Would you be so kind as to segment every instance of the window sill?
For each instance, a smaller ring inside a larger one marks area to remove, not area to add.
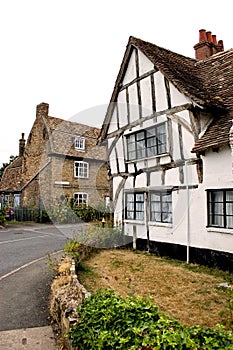
[[[75,148],[75,151],[82,152],[84,153],[85,151],[85,149],[81,149]]]
[[[170,153],[163,153],[165,154],[154,155],[150,157],[140,158],[135,159],[131,160],[126,160],[126,163],[136,163],[134,162],[149,160],[159,158],[163,158],[171,155],[168,154]]]
[[[131,224],[138,224],[143,225],[146,223],[144,221],[136,220],[124,220],[124,223]]]
[[[233,234],[233,229],[227,229],[219,227],[206,227],[208,233],[209,232],[214,232],[218,233]]]
[[[164,227],[168,228],[172,228],[174,226],[170,223],[165,223],[155,222],[149,221],[149,226]]]

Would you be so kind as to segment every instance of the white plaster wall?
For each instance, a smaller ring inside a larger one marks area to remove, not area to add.
[[[231,152],[230,148],[226,146],[226,147],[220,149],[219,152],[214,152],[210,150],[206,152],[203,158],[204,184],[206,188],[221,188],[228,187],[226,188],[233,187],[232,162]]]
[[[136,177],[135,185],[135,188],[146,187],[146,174],[144,173],[141,174]]]
[[[136,73],[135,56],[135,50],[133,50],[131,56],[129,60],[128,66],[126,71],[125,74],[123,81],[123,85],[124,85],[130,82],[136,78]]]
[[[129,189],[132,190],[133,186],[133,177],[128,177],[125,183],[124,188],[125,190]]]
[[[139,66],[139,74],[141,75],[147,73],[149,71],[154,69],[154,66],[150,60],[139,50],[138,49]]]
[[[117,117],[116,106],[115,104],[114,110],[112,115],[111,120],[109,124],[108,133],[110,133],[116,131],[118,129],[117,122]]]
[[[119,121],[119,125],[120,127],[124,126],[128,124],[127,117],[127,111],[126,94],[126,90],[122,90],[118,95],[117,101],[118,105]]]
[[[176,160],[181,159],[180,146],[179,136],[178,129],[178,124],[176,122],[172,121],[172,131],[173,147],[173,159]]]
[[[139,119],[139,108],[137,92],[137,88],[136,84],[132,84],[132,85],[128,87],[129,100],[130,118],[130,122],[132,122]]]
[[[166,171],[165,178],[165,185],[168,186],[180,185],[179,176],[179,168],[177,167],[178,168],[173,168]]]
[[[120,172],[124,172],[125,171],[125,167],[124,154],[122,138],[120,138],[116,144],[116,146],[115,146],[117,151],[118,157],[119,168]]]
[[[110,155],[109,157],[109,161],[111,170],[112,175],[113,174],[117,173],[117,166],[115,156],[115,151],[113,150]]]
[[[152,103],[151,90],[151,86],[150,77],[149,77],[142,79],[140,82],[141,92],[142,110],[142,116],[145,117],[152,114]]]
[[[173,107],[188,103],[190,102],[190,99],[185,96],[184,94],[179,92],[171,82],[169,82],[170,89],[171,103],[172,107]]]
[[[154,74],[155,88],[156,106],[156,111],[160,111],[164,110],[168,108],[166,91],[164,81],[164,76],[159,71]]]
[[[192,148],[193,148],[195,143],[193,135],[186,129],[183,127],[182,126],[183,143],[183,151],[185,159],[190,158],[196,158],[196,154],[195,153],[191,153]]]
[[[158,172],[152,172],[150,175],[150,185],[153,186],[160,186],[162,185],[161,178],[161,171],[156,171]]]

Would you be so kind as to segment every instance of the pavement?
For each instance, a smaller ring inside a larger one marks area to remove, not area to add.
[[[57,348],[55,341],[54,335],[51,326],[43,326],[45,327],[28,328],[12,330],[4,331],[0,331],[0,350],[56,350]]]

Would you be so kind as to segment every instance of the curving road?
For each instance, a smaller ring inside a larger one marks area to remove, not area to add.
[[[44,326],[49,324],[49,311],[48,306],[50,290],[50,286],[53,275],[52,271],[49,266],[48,254],[54,254],[54,258],[59,258],[61,254],[67,239],[72,236],[72,230],[62,230],[52,225],[34,224],[29,225],[24,225],[10,226],[6,229],[0,230],[0,331]]]

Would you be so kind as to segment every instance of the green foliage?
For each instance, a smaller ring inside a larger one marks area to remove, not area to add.
[[[66,244],[64,248],[64,251],[70,255],[71,257],[76,259],[79,260],[79,250],[81,246],[82,245],[78,242],[74,240],[69,240]]]
[[[90,206],[84,204],[76,206],[75,203],[71,202],[71,207],[73,211],[82,221],[86,222],[97,221],[102,219],[104,215],[105,218],[109,218],[109,213],[104,203],[100,202],[98,205]]]
[[[0,208],[0,225],[4,225],[6,221],[6,210],[4,206],[1,210]]]
[[[68,337],[71,341],[73,346],[81,350],[103,349],[108,350],[113,349],[132,350],[151,349],[158,350],[162,349],[167,350],[209,350],[218,349],[233,350],[233,337],[232,332],[226,330],[220,326],[214,329],[202,328],[198,326],[190,327],[180,325],[178,321],[170,318],[165,314],[158,311],[158,307],[152,303],[151,299],[144,299],[140,297],[127,296],[125,299],[110,290],[105,291],[99,290],[84,301],[82,305],[78,306],[77,310],[79,317],[77,324],[73,325],[68,333]]]
[[[85,245],[84,245],[77,241],[73,240],[68,240],[64,248],[64,251],[73,258],[75,259],[75,265],[77,269],[81,270],[85,269],[83,264],[83,260],[90,256],[94,249]]]
[[[101,223],[98,225],[91,225],[89,226],[87,231],[83,232],[77,232],[75,236],[75,240],[78,241],[87,246],[99,248],[119,247],[123,246],[128,243],[127,242],[127,237],[126,237],[121,229],[114,227],[113,228],[111,224],[106,224],[103,228]]]

